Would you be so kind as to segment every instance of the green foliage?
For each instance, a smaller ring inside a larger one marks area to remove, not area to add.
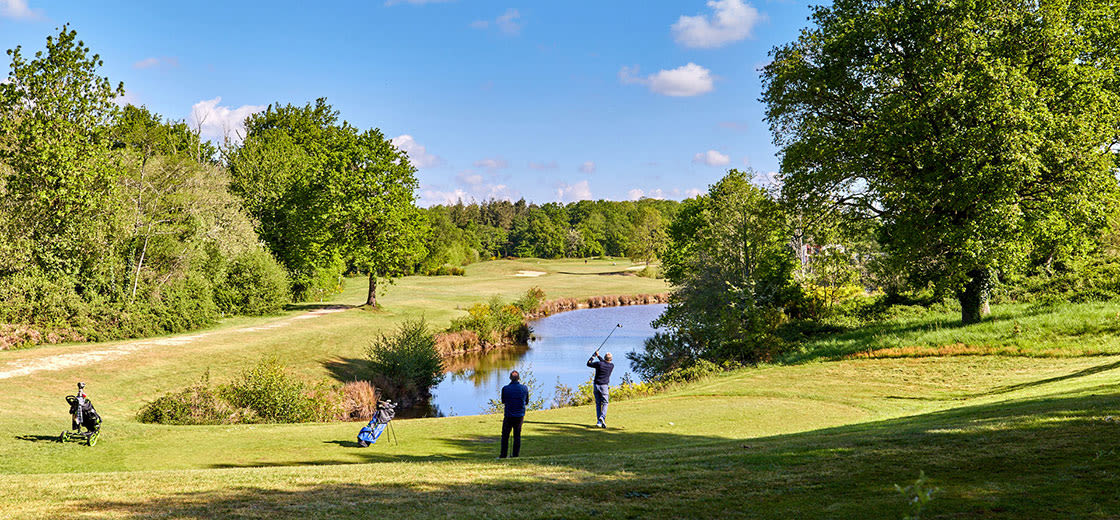
[[[979,321],[995,273],[1015,273],[1031,260],[1047,262],[1084,255],[1116,205],[1118,160],[1115,129],[1120,126],[1120,21],[1113,15],[1120,6],[1115,0],[1093,0],[1076,4],[1026,1],[1005,3],[880,0],[843,0],[813,10],[812,23],[797,40],[773,50],[774,61],[764,69],[766,114],[782,154],[783,195],[799,205],[846,205],[880,220],[879,238],[885,252],[899,260],[895,264],[916,287],[931,283],[960,299],[964,323]]]
[[[287,274],[265,250],[250,249],[237,256],[226,266],[224,281],[215,291],[215,300],[220,311],[226,314],[255,315],[273,314],[279,312],[288,301],[289,295],[288,291],[289,285]]]
[[[179,425],[229,424],[257,423],[262,419],[251,408],[240,408],[232,406],[222,396],[220,392],[213,389],[209,386],[208,372],[199,382],[181,391],[167,394],[143,406],[137,414],[137,421],[144,423]]]
[[[482,343],[484,348],[508,343],[523,344],[528,341],[530,330],[527,324],[526,315],[530,310],[538,308],[543,300],[543,291],[535,287],[528,290],[524,296],[514,303],[507,303],[495,294],[487,303],[477,303],[467,308],[467,316],[453,320],[448,330],[454,332],[468,330],[474,332]]]
[[[4,188],[0,211],[8,215],[7,229],[0,230],[0,241],[9,243],[0,250],[13,247],[33,266],[50,275],[82,276],[88,273],[109,239],[109,227],[104,215],[113,210],[112,192],[117,172],[110,155],[107,128],[115,113],[114,97],[123,95],[123,85],[112,87],[108,79],[99,75],[100,57],[78,40],[76,32],[64,25],[58,35],[47,37],[45,53],[40,51],[30,60],[25,57],[21,46],[6,51],[11,60],[7,81],[0,83],[0,154],[0,162],[9,168],[0,184]]]
[[[782,344],[773,333],[786,320],[785,309],[798,303],[802,298],[799,287],[793,283],[794,257],[788,245],[786,216],[767,192],[753,185],[743,172],[732,170],[711,188],[708,194],[686,201],[669,228],[669,244],[661,258],[665,277],[675,288],[668,309],[655,323],[669,328],[674,338],[661,336],[650,339],[645,353],[635,353],[631,358],[645,375],[660,373],[698,358],[719,362],[726,360],[755,362],[770,359]]]
[[[306,384],[290,375],[285,366],[275,359],[265,359],[255,366],[241,373],[235,380],[220,388],[221,397],[232,406],[252,410],[265,422],[284,423],[296,423],[327,419],[319,415],[315,399],[306,395],[308,388]]]
[[[234,180],[233,188],[259,223],[258,231],[278,260],[290,271],[296,298],[305,299],[311,296],[315,274],[340,256],[371,277],[367,304],[376,305],[376,280],[408,274],[426,254],[423,240],[428,230],[422,214],[415,206],[416,174],[405,153],[394,147],[377,128],[361,132],[345,121],[339,123],[338,113],[322,98],[302,107],[273,105],[246,120],[246,140],[229,154],[228,163]]]
[[[418,272],[427,272],[435,265],[473,262],[480,258],[498,258],[508,256],[547,258],[567,257],[628,256],[644,260],[653,259],[664,244],[667,223],[675,214],[680,204],[676,201],[643,199],[639,201],[580,201],[563,205],[556,203],[537,205],[520,200],[516,202],[493,200],[432,207],[425,210],[433,231],[427,242],[428,255],[417,267]]]
[[[895,490],[903,496],[906,500],[909,513],[903,517],[903,520],[920,520],[922,513],[933,499],[933,496],[941,491],[938,487],[929,486],[929,480],[925,475],[924,471],[920,471],[919,478],[911,484],[905,487],[894,484]]]
[[[343,399],[343,389],[338,385],[328,383],[308,384],[292,376],[284,365],[274,359],[265,359],[252,368],[245,370],[232,382],[212,389],[209,383],[209,371],[195,384],[181,391],[169,393],[145,405],[136,415],[139,422],[178,425],[269,423],[295,423],[344,419],[350,416]]]
[[[144,108],[128,106],[118,110],[112,99],[123,91],[97,74],[101,63],[67,26],[48,39],[46,49],[28,61],[19,47],[8,51],[12,61],[8,81],[0,85],[0,293],[6,296],[0,315],[0,345],[13,343],[13,337],[45,342],[100,340],[184,331],[213,323],[222,313],[257,313],[272,311],[288,301],[287,288],[275,289],[275,263],[261,255],[259,240],[238,201],[229,194],[227,174],[213,163],[214,149],[180,122],[166,121]],[[233,273],[235,286],[224,285],[228,273]]]
[[[436,348],[434,336],[425,320],[421,319],[403,321],[397,330],[391,334],[379,334],[366,348],[366,354],[370,379],[389,397],[406,406],[430,396],[430,390],[442,380],[444,376],[442,360]]]

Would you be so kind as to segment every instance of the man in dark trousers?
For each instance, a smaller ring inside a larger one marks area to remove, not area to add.
[[[606,428],[605,417],[609,400],[609,386],[610,376],[613,370],[614,366],[612,362],[612,354],[608,352],[604,356],[600,357],[597,352],[592,355],[586,365],[595,369],[595,373],[593,381],[593,391],[596,405],[597,427]]]
[[[510,433],[513,432],[513,440],[512,457],[518,457],[520,449],[520,437],[527,405],[529,401],[529,388],[519,382],[519,375],[518,371],[512,371],[509,377],[511,382],[501,389],[501,400],[504,405],[504,416],[502,428],[501,449],[499,458],[506,458]]]

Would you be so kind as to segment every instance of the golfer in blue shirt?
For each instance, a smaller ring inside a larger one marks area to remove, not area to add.
[[[518,457],[520,449],[520,437],[527,404],[529,400],[529,388],[519,382],[519,375],[518,371],[512,371],[509,377],[511,382],[501,389],[501,400],[504,405],[504,416],[502,428],[501,449],[499,458],[506,458],[510,433],[513,432],[513,440],[512,457]]]

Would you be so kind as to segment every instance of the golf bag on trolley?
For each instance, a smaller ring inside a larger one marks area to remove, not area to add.
[[[361,447],[367,447],[371,444],[376,443],[379,438],[388,426],[395,416],[395,406],[390,400],[378,401],[377,409],[369,423],[360,430],[357,436],[358,442]]]
[[[73,441],[84,442],[89,446],[95,445],[99,437],[101,422],[101,418],[84,392],[85,383],[78,383],[78,392],[74,395],[66,396],[66,401],[69,405],[72,419],[72,426],[71,431],[63,431],[58,438],[59,442]]]

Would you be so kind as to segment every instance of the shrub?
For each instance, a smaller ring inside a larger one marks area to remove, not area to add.
[[[421,319],[404,321],[394,334],[380,334],[366,349],[371,380],[385,392],[387,396],[407,406],[430,396],[430,389],[441,381],[444,376],[442,360],[436,348],[434,336],[425,320]]]
[[[536,312],[545,300],[545,293],[539,286],[534,286],[527,290],[525,294],[513,303],[522,313],[529,314]]]
[[[313,399],[304,394],[307,388],[303,382],[291,376],[283,365],[275,359],[266,359],[254,367],[243,372],[232,382],[221,387],[220,391],[223,398],[233,406],[251,409],[267,422],[288,423],[309,422],[320,418],[320,413]]]
[[[261,422],[261,418],[251,409],[232,406],[216,391],[209,387],[208,372],[199,382],[181,391],[165,395],[145,405],[137,414],[137,421],[145,423],[154,423],[176,425],[232,424]]]
[[[267,252],[260,249],[250,249],[235,257],[226,268],[224,280],[215,290],[215,300],[221,313],[233,315],[251,315],[255,316],[278,313],[290,300],[289,287],[290,283],[286,272]]]
[[[442,265],[435,269],[427,271],[425,274],[428,276],[465,276],[466,272],[464,268],[450,265]]]
[[[348,420],[369,420],[377,410],[378,392],[369,381],[351,381],[342,386],[342,407]]]

